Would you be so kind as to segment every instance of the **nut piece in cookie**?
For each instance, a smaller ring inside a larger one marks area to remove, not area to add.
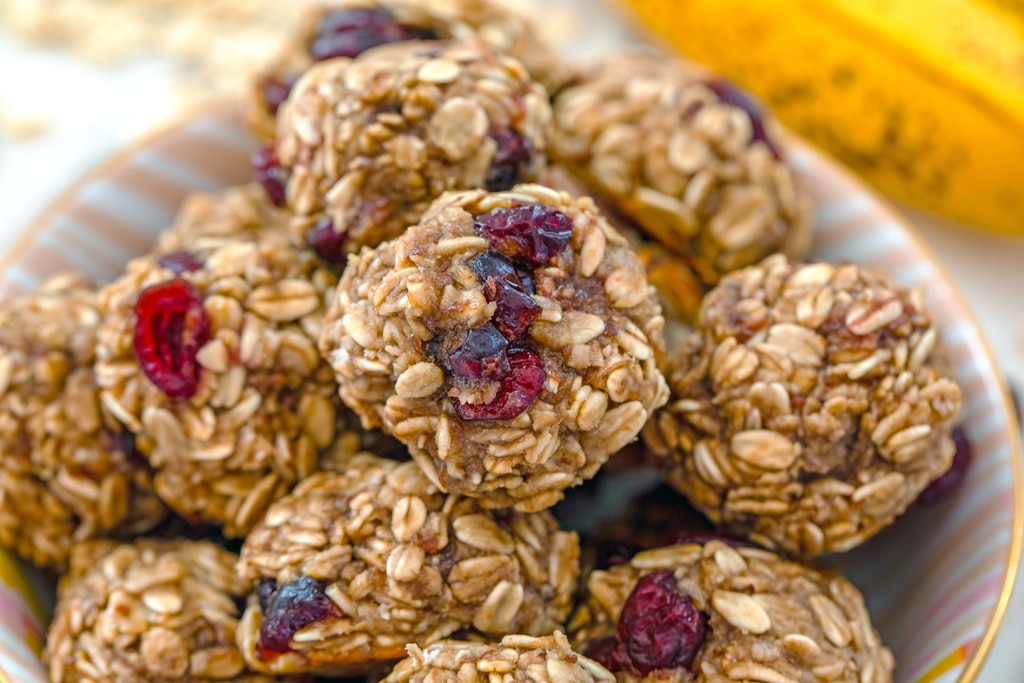
[[[560,531],[550,513],[488,512],[471,499],[439,492],[413,462],[397,463],[366,454],[354,458],[345,472],[316,474],[299,484],[292,494],[275,503],[246,540],[238,567],[243,578],[257,582],[256,599],[251,601],[240,627],[239,644],[251,668],[272,673],[309,672],[338,675],[358,675],[403,657],[408,642],[424,647],[464,628],[473,628],[493,637],[508,633],[549,634],[566,619],[578,575],[578,540],[574,533]]]
[[[316,345],[328,297],[333,293],[337,276],[319,264],[313,253],[293,247],[286,232],[270,230],[223,239],[204,238],[169,262],[165,256],[151,255],[129,262],[125,275],[102,291],[101,304],[105,319],[98,336],[97,371],[104,406],[136,436],[138,447],[156,471],[156,491],[174,510],[191,521],[221,524],[228,535],[243,535],[263,513],[267,505],[316,468],[318,459],[353,418],[340,402],[332,370],[321,360]]]
[[[590,478],[610,455],[635,438],[653,410],[665,402],[668,390],[656,364],[662,357],[664,320],[642,265],[622,235],[613,230],[588,198],[577,200],[539,185],[523,185],[508,193],[473,191],[447,194],[435,202],[420,223],[395,240],[359,254],[346,269],[324,327],[319,346],[336,371],[343,399],[369,427],[380,425],[408,445],[414,459],[441,489],[478,498],[488,508],[545,509],[561,499],[564,489]]]
[[[498,53],[510,56],[523,63],[533,78],[554,94],[563,85],[567,77],[563,61],[541,38],[541,31],[528,16],[514,10],[506,3],[484,0],[337,0],[331,3],[313,6],[307,10],[298,33],[289,40],[284,51],[267,71],[258,75],[252,84],[249,107],[252,126],[260,137],[271,140],[275,134],[277,111],[288,96],[298,78],[316,62],[342,57],[353,58],[370,48],[389,43],[413,40],[476,40]]]
[[[295,215],[292,222],[296,234],[324,258],[344,264],[346,254],[398,236],[406,227],[416,223],[431,201],[447,190],[482,188],[505,190],[520,182],[533,180],[546,163],[550,108],[544,88],[532,81],[520,63],[475,43],[410,42],[382,46],[351,60],[341,58],[315,65],[299,81],[280,114],[274,161],[264,160],[261,173],[274,180],[267,189],[279,193],[276,177],[285,177],[284,200]]]
[[[208,542],[140,540],[126,546],[101,540],[77,546],[72,554],[70,573],[62,579],[54,618],[48,633],[44,661],[52,683],[94,682],[99,683],[147,683],[151,681],[187,681],[203,683],[215,681],[243,681],[250,683],[279,680],[248,671],[235,643],[239,614],[238,602],[249,591],[249,584],[237,577],[234,570],[236,556]]]
[[[502,683],[614,683],[615,677],[599,664],[573,651],[565,635],[556,630],[553,635],[542,637],[507,635],[497,644],[487,644],[446,640],[423,648],[413,645],[407,647],[409,657],[398,664],[393,671],[382,683],[491,683],[498,674]]]
[[[809,196],[798,184],[792,169],[787,165],[774,120],[735,87],[692,66],[666,57],[636,53],[606,58],[585,71],[555,99],[552,156],[593,185],[610,205],[632,219],[646,234],[687,259],[694,272],[707,284],[714,284],[723,274],[754,263],[777,251],[798,259],[805,256],[811,243],[811,206]]]
[[[764,545],[807,556],[851,550],[889,524],[934,480],[950,468],[954,447],[950,434],[962,401],[959,386],[943,374],[937,348],[940,340],[918,292],[903,292],[880,275],[851,264],[792,264],[776,255],[758,265],[726,276],[704,299],[695,333],[670,355],[666,368],[673,397],[644,430],[647,445],[661,457],[670,482],[713,521]]]
[[[103,536],[128,536],[146,531],[162,521],[166,510],[154,493],[151,472],[135,451],[133,441],[101,405],[93,370],[97,329],[101,321],[95,289],[85,278],[70,273],[50,278],[35,292],[4,301],[0,306],[0,485],[0,546],[9,548],[37,566],[63,571],[72,542]]]
[[[712,540],[641,551],[627,563],[588,575],[587,596],[570,621],[572,640],[578,651],[607,667],[621,683],[729,680],[787,682],[827,680],[845,683],[891,683],[894,659],[872,626],[862,597],[855,587],[840,576],[823,574],[763,549]]]

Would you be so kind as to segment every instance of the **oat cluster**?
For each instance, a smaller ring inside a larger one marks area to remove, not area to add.
[[[105,534],[129,535],[147,531],[163,518],[166,510],[153,493],[152,476],[134,451],[131,439],[101,405],[93,370],[96,336],[101,319],[94,287],[82,277],[66,274],[50,278],[35,292],[0,304],[0,485],[0,543],[37,565],[59,570],[65,568],[71,544]]]
[[[268,618],[260,604],[250,604],[241,625],[240,645],[251,668],[269,672],[314,671],[344,675],[363,673],[377,663],[402,658],[408,642],[425,646],[467,627],[495,637],[508,633],[549,634],[565,621],[578,575],[578,540],[574,533],[560,531],[550,513],[489,512],[471,499],[440,492],[411,461],[400,464],[368,455],[354,457],[345,473],[318,473],[299,484],[291,495],[275,503],[246,540],[238,569],[244,579],[254,581],[272,581],[278,590],[301,579],[313,579],[337,609],[333,615],[303,628],[291,637],[290,651],[263,660],[260,655],[261,623]]]
[[[432,205],[421,223],[408,229],[401,238],[360,253],[348,266],[327,317],[319,346],[337,373],[342,399],[370,426],[380,425],[408,445],[415,460],[440,488],[479,498],[486,507],[546,508],[561,499],[564,489],[592,477],[608,457],[634,439],[653,410],[667,400],[666,386],[657,365],[663,353],[662,316],[639,259],[588,199],[577,200],[539,185],[523,185],[508,193],[473,191],[445,195]],[[539,355],[546,377],[542,393],[526,410],[511,419],[474,421],[463,419],[453,402],[476,404],[496,400],[495,392],[505,391],[493,381],[464,386],[452,379],[451,354],[469,330],[489,324],[497,314],[494,301],[488,301],[472,261],[488,251],[489,243],[474,227],[474,220],[497,209],[533,205],[558,209],[571,220],[572,232],[566,249],[532,274],[539,314],[521,343]]]
[[[757,681],[765,683],[799,683],[803,681],[833,681],[837,683],[892,683],[893,655],[880,641],[858,589],[840,576],[824,574],[760,548],[731,546],[715,539],[702,545],[693,543],[642,551],[625,564],[591,573],[586,581],[587,597],[570,622],[572,640],[579,652],[586,653],[595,642],[615,635],[620,616],[640,579],[655,572],[671,572],[677,594],[687,596],[707,618],[707,635],[689,669],[660,670],[644,675],[626,670],[616,672],[619,683],[681,683],[693,681]]]
[[[508,635],[495,645],[445,640],[423,648],[413,645],[408,646],[409,657],[398,664],[392,673],[381,683],[438,683],[442,681],[457,681],[461,683],[492,683],[496,681],[543,683],[614,683],[615,677],[597,663],[574,652],[564,634],[557,630],[553,635],[544,637]]]
[[[259,183],[252,182],[243,185],[229,187],[216,193],[192,193],[185,198],[172,225],[160,233],[152,252],[163,255],[185,250],[201,248],[208,242],[236,239],[252,239],[260,233],[285,230],[288,223],[288,215],[270,202],[265,191]]]
[[[248,671],[234,640],[240,612],[236,603],[250,588],[234,571],[236,556],[208,542],[140,540],[126,546],[103,540],[75,546],[69,574],[61,581],[58,606],[48,635],[45,662],[51,681],[81,682],[114,681],[125,683],[234,681],[252,683],[277,680]]]
[[[852,264],[793,264],[777,255],[756,266],[730,274],[704,299],[695,333],[671,355],[665,368],[673,396],[645,430],[648,445],[662,458],[670,482],[715,522],[750,536],[762,544],[809,556],[852,549],[894,521],[930,482],[948,469],[955,449],[949,435],[961,404],[960,388],[939,369],[938,337],[918,292],[904,292],[877,274]]]
[[[156,491],[176,511],[187,518],[218,523],[231,535],[244,535],[261,516],[269,503],[317,468],[318,456],[332,445],[350,417],[339,401],[332,371],[320,357],[316,345],[327,303],[336,283],[336,275],[319,264],[315,255],[292,246],[285,232],[265,231],[244,239],[199,240],[185,255],[190,260],[184,267],[155,254],[129,262],[125,275],[102,291],[101,306],[105,319],[98,335],[96,372],[103,405],[136,436],[136,445],[156,471]],[[199,382],[192,396],[173,399],[144,372],[138,357],[139,301],[148,287],[183,282],[200,296],[199,314],[209,316],[209,338],[195,352]]]
[[[797,183],[792,169],[784,162],[774,121],[763,113],[752,114],[731,101],[735,89],[718,93],[709,73],[665,57],[637,53],[610,57],[586,68],[555,100],[552,155],[599,191],[604,199],[649,235],[686,259],[703,282],[713,285],[724,273],[753,264],[777,251],[798,259],[805,256],[811,245],[811,206],[807,194]]]
[[[294,230],[304,239],[319,222],[330,219],[334,231],[344,236],[344,251],[351,252],[399,236],[408,226],[416,223],[431,201],[447,190],[480,188],[507,189],[517,182],[532,180],[545,163],[551,113],[546,91],[533,81],[519,62],[472,43],[410,42],[380,46],[351,61],[342,57],[315,65],[300,78],[280,112],[276,143],[277,157],[289,174],[286,193]]]

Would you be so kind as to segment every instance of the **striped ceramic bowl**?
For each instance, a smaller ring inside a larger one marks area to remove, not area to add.
[[[1019,561],[1022,526],[1020,452],[1007,396],[991,353],[951,279],[916,233],[890,208],[839,167],[798,143],[792,158],[817,201],[817,258],[855,261],[884,272],[901,285],[922,288],[954,360],[957,377],[965,392],[964,424],[977,456],[964,485],[940,506],[912,512],[863,547],[836,560],[866,596],[874,621],[899,661],[896,678],[899,683],[968,683],[976,678],[1003,616]],[[48,210],[7,256],[0,269],[0,297],[35,286],[46,274],[73,267],[106,282],[119,274],[127,260],[145,251],[172,218],[186,192],[214,190],[249,180],[248,157],[255,144],[246,132],[238,108],[229,105],[200,114],[121,153],[73,187]],[[44,583],[7,557],[0,555],[0,682],[41,683],[46,680],[39,658],[47,606],[53,599]]]

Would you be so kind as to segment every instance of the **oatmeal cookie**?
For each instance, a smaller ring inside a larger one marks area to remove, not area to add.
[[[343,0],[311,7],[306,11],[298,34],[291,39],[275,64],[252,82],[249,106],[251,124],[259,137],[271,139],[275,136],[276,113],[301,75],[317,62],[340,57],[354,58],[370,48],[389,43],[413,40],[477,40],[495,52],[513,57],[523,64],[532,77],[552,93],[560,89],[567,77],[566,69],[554,50],[542,40],[540,31],[530,18],[505,4],[491,0]]]
[[[497,679],[504,683],[614,683],[615,677],[597,663],[574,652],[564,634],[557,630],[553,635],[540,638],[520,635],[507,635],[496,645],[446,640],[423,648],[413,645],[407,647],[409,657],[398,664],[393,671],[382,683],[491,683]]]
[[[343,400],[371,427],[379,425],[405,443],[430,480],[444,490],[476,497],[487,508],[509,507],[530,511],[551,507],[566,489],[591,477],[610,455],[634,439],[652,411],[666,401],[667,389],[657,366],[663,351],[661,311],[638,258],[588,199],[577,200],[539,185],[522,185],[512,192],[492,194],[482,190],[446,194],[434,203],[420,223],[395,240],[359,254],[348,265],[325,323],[319,346],[337,372]]]
[[[893,522],[932,480],[949,469],[954,450],[950,434],[961,403],[961,389],[935,365],[938,337],[918,292],[901,291],[880,275],[851,264],[793,264],[776,255],[756,266],[728,275],[704,299],[695,333],[669,357],[666,369],[673,397],[645,429],[646,443],[662,458],[670,482],[715,522],[764,544],[807,556],[850,550]]]
[[[282,173],[287,179],[284,199],[295,214],[292,228],[324,257],[333,250],[337,262],[345,263],[345,254],[399,236],[406,227],[416,223],[431,201],[447,190],[481,188],[504,191],[518,182],[533,180],[545,164],[551,111],[544,89],[532,81],[519,62],[475,44],[411,42],[380,46],[353,60],[340,58],[316,65],[301,78],[280,114],[276,152],[279,168],[264,164],[265,174]]]
[[[244,543],[238,570],[245,579],[257,581],[257,600],[250,603],[242,622],[239,643],[252,668],[277,674],[296,671],[356,675],[382,662],[400,659],[408,642],[424,647],[469,626],[492,636],[511,632],[542,636],[560,627],[568,612],[578,573],[578,542],[575,533],[561,532],[550,513],[487,512],[469,498],[441,493],[412,462],[398,463],[367,455],[354,458],[344,473],[318,473],[299,484],[293,494],[275,503]]]
[[[66,273],[47,280],[38,291],[0,303],[0,477],[0,543],[38,566],[61,571],[65,567],[71,543],[98,536],[139,534],[158,524],[167,511],[154,493],[151,472],[135,451],[130,435],[123,434],[116,421],[102,409],[93,370],[97,329],[101,320],[94,286],[81,276]]]
[[[142,683],[180,681],[199,683],[222,681],[255,683],[279,679],[249,672],[234,641],[239,617],[238,601],[242,600],[250,587],[233,572],[236,556],[206,541],[161,541],[144,539],[125,545],[100,540],[77,546],[72,553],[70,573],[62,579],[54,618],[48,633],[44,661],[52,683]]]
[[[586,599],[569,624],[577,650],[608,667],[621,683],[708,683],[722,681],[761,681],[767,683],[830,681],[837,683],[892,683],[893,655],[880,641],[858,589],[838,575],[828,575],[782,558],[767,550],[713,540],[648,550],[637,555],[628,563],[588,575]]]
[[[126,274],[100,293],[105,320],[98,334],[97,376],[104,405],[137,437],[137,445],[156,471],[156,491],[173,509],[190,520],[222,524],[227,535],[243,535],[263,513],[267,505],[316,468],[318,458],[350,424],[351,415],[341,404],[331,368],[321,359],[316,347],[328,296],[332,296],[337,277],[319,264],[312,253],[294,248],[284,231],[266,231],[241,239],[204,240],[172,259],[151,254],[128,263]]]
[[[713,285],[723,274],[754,263],[777,251],[799,259],[807,254],[811,240],[811,206],[808,194],[800,187],[786,162],[775,122],[734,85],[672,59],[636,53],[607,58],[582,73],[572,87],[567,88],[555,99],[552,155],[599,190],[603,198],[667,248],[686,258],[702,281]]]

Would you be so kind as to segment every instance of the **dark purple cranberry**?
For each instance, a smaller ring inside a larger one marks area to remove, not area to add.
[[[277,590],[277,584],[276,580],[268,578],[262,578],[257,585],[256,594],[258,603],[263,613],[267,613],[269,609],[273,598]]]
[[[368,8],[367,9],[341,10],[328,13],[320,20],[308,49],[310,55],[316,62],[339,57],[354,58],[366,50],[381,45],[394,42],[413,40],[430,40],[438,38],[435,32],[425,28],[400,25],[392,13],[382,8]]]
[[[205,264],[202,260],[189,251],[185,250],[181,250],[161,256],[158,260],[159,265],[169,269],[178,274],[197,271],[203,268]]]
[[[310,624],[329,618],[338,618],[344,615],[337,606],[325,593],[326,581],[317,581],[306,576],[302,576],[294,582],[286,584],[277,588],[264,611],[260,629],[260,635],[257,645],[257,656],[265,662],[277,655],[291,651],[291,640],[295,633]]]
[[[268,144],[263,146],[253,154],[251,161],[257,179],[263,187],[273,204],[280,207],[286,204],[286,188],[288,180],[288,174],[279,161],[273,144]]]
[[[496,142],[497,146],[485,182],[486,189],[493,192],[508,190],[525,179],[533,154],[532,147],[528,139],[516,130],[509,128],[498,128],[490,131],[490,137]]]
[[[918,500],[926,504],[932,504],[942,499],[959,486],[966,476],[974,457],[972,447],[961,427],[953,428],[952,436],[955,446],[955,452],[950,469],[934,480],[920,494]]]
[[[598,544],[596,551],[595,567],[602,570],[628,563],[636,553],[642,549],[638,546],[630,543],[608,540]]]
[[[762,105],[758,102],[748,93],[726,79],[711,79],[704,84],[723,102],[741,109],[748,115],[752,128],[752,140],[763,142],[776,159],[781,160],[783,156],[778,144],[768,134],[764,125],[764,114]]]
[[[645,575],[640,579],[623,607],[617,627],[617,634],[634,669],[645,675],[657,669],[689,668],[706,637],[707,628],[706,619],[689,596],[678,593],[674,573],[666,570]]]
[[[521,284],[522,291],[527,294],[532,295],[536,294],[536,286],[533,274],[531,270],[517,266],[516,271]]]
[[[674,540],[674,545],[683,545],[693,543],[702,545],[712,540],[716,540],[735,548],[757,548],[761,547],[750,541],[733,536],[722,532],[703,530],[686,530],[679,533]]]
[[[474,225],[478,233],[486,237],[495,250],[513,259],[536,266],[545,265],[565,249],[571,237],[573,226],[571,219],[560,211],[550,206],[530,204],[503,208],[498,208],[477,218]]]
[[[510,373],[510,364],[507,354],[509,342],[492,323],[488,322],[481,326],[469,329],[465,340],[450,354],[449,359],[452,371],[457,378],[464,381],[501,381]]]
[[[467,421],[492,420],[507,420],[515,417],[527,410],[541,393],[546,379],[543,362],[535,352],[524,349],[508,351],[509,372],[501,381],[497,395],[494,400],[486,404],[464,404],[453,398],[453,405],[460,418]]]
[[[590,642],[582,654],[587,657],[597,662],[613,673],[631,669],[631,663],[623,645],[615,636],[609,636]]]
[[[504,336],[510,341],[515,341],[521,337],[541,312],[540,306],[523,289],[518,273],[509,259],[491,249],[469,261],[468,265],[483,283],[484,294],[488,301],[497,303],[493,322]]]
[[[345,232],[335,232],[333,219],[323,218],[315,224],[306,236],[307,245],[322,259],[330,263],[343,264],[347,261],[344,249],[346,238]]]
[[[289,96],[294,85],[297,80],[297,76],[286,76],[280,77],[273,75],[269,75],[262,78],[259,82],[260,93],[266,107],[272,114],[276,115],[280,107]]]
[[[209,339],[211,332],[211,320],[204,306],[202,295],[192,284],[180,277],[149,287],[141,292],[135,307],[136,319],[134,334],[134,347],[136,356],[144,373],[164,394],[173,399],[188,398],[194,395],[198,386],[201,367],[196,359],[198,352]]]

